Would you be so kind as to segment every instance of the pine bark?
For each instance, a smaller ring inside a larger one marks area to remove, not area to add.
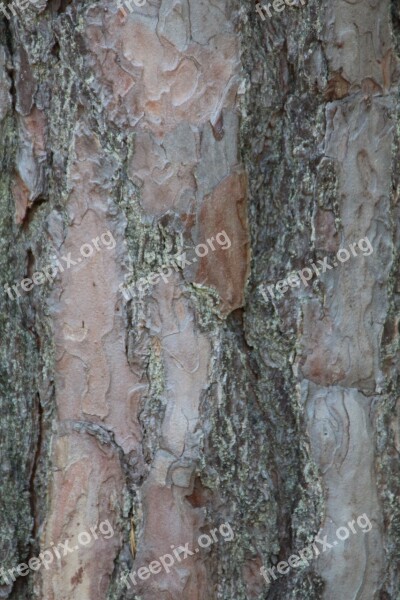
[[[15,298],[1,292],[0,567],[11,569],[63,541],[108,519],[115,533],[9,584],[0,578],[0,597],[14,600],[121,600],[126,598],[176,600],[318,599],[399,600],[400,517],[399,282],[399,83],[400,7],[390,0],[309,0],[262,21],[248,0],[149,0],[143,7],[122,11],[113,0],[90,3],[41,0],[0,25],[0,289],[28,278],[62,256],[78,257],[80,248],[110,230],[116,243]],[[373,526],[370,532],[353,535],[309,564],[267,583],[260,573],[310,544],[318,533],[331,539],[335,530],[365,512]],[[199,535],[230,522],[235,539],[216,543],[163,572],[126,587],[127,575],[183,544],[195,548]],[[261,291],[292,273],[326,259],[332,265],[338,250],[368,236],[374,252],[356,256],[280,297],[269,298]],[[184,251],[190,262],[127,301],[120,288],[152,273]],[[197,258],[193,249],[224,230],[232,244]]]

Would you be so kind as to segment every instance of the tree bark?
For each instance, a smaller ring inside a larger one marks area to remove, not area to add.
[[[398,106],[400,7],[389,0],[329,0],[300,2],[262,21],[252,3],[229,0],[148,0],[142,7],[120,8],[114,0],[87,3],[39,0],[0,25],[0,228],[2,361],[0,439],[1,486],[0,503],[0,598],[15,600],[141,600],[399,599],[400,515],[399,493],[400,411],[398,378],[399,352]],[[260,568],[272,569],[319,538],[335,539],[335,531],[365,513],[372,530],[357,532],[286,575],[263,577]],[[37,569],[5,579],[3,573],[68,540],[74,550]],[[193,552],[157,574],[134,580],[128,576],[185,544]],[[307,267],[313,278],[272,297],[266,288]],[[28,291],[9,288],[51,265],[59,267]],[[229,523],[234,533],[232,541],[220,533],[207,548],[199,548],[198,538]],[[339,265],[338,252],[367,237],[374,251],[353,253]],[[124,291],[163,267],[163,277],[129,297]],[[94,535],[93,529],[107,520],[114,535]],[[79,532],[91,532],[91,544],[80,544]],[[187,259],[169,267],[184,252]]]

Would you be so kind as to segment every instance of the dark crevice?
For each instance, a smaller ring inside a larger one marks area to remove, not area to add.
[[[198,475],[194,480],[193,489],[191,494],[185,497],[190,504],[193,508],[200,508],[206,506],[208,501],[211,499],[211,490],[203,486],[201,479]]]
[[[36,540],[39,527],[39,516],[37,508],[38,498],[35,487],[36,477],[40,461],[43,437],[43,409],[40,402],[39,394],[37,394],[33,412],[33,414],[37,415],[34,429],[37,433],[36,446],[29,485],[31,509],[33,520],[32,535],[32,539]],[[32,543],[31,548],[30,557],[36,555]]]
[[[9,58],[10,64],[7,64],[7,73],[9,77],[11,82],[10,89],[10,93],[12,101],[13,114],[15,114],[16,102],[16,92],[14,71],[13,60],[13,52],[12,33],[10,23],[8,20],[4,19],[1,28],[5,30],[4,41],[8,51]]]
[[[52,48],[51,53],[58,61],[60,58],[60,46],[58,40],[55,40],[55,41]]]
[[[28,249],[27,254],[27,272],[26,277],[30,279],[32,275],[35,269],[34,270],[35,264],[35,258],[33,254],[31,249]]]
[[[52,0],[51,4],[50,5],[52,12],[59,14],[65,13],[67,8],[71,3],[72,5],[72,0]]]
[[[35,200],[31,206],[27,209],[25,217],[22,224],[22,230],[27,231],[35,216],[40,207],[45,203],[48,202],[48,199],[44,197],[40,197]]]

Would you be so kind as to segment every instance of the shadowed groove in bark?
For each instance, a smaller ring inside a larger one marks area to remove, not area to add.
[[[32,293],[33,298],[29,299],[24,295],[18,299],[11,300],[4,290],[4,285],[17,283],[25,277],[33,256],[31,249],[35,248],[35,256],[39,259],[42,245],[39,241],[43,234],[45,212],[41,209],[32,221],[28,230],[19,230],[14,223],[15,208],[10,191],[10,177],[13,173],[17,138],[16,120],[10,109],[0,126],[2,143],[0,147],[1,178],[0,189],[1,216],[0,223],[1,322],[0,326],[2,339],[1,358],[1,412],[0,453],[2,465],[1,521],[0,526],[0,552],[2,567],[9,569],[38,552],[38,524],[42,521],[46,508],[45,502],[38,502],[38,498],[45,498],[48,472],[47,454],[49,430],[51,422],[52,384],[52,342],[43,308],[46,292],[40,287]],[[32,596],[31,584],[20,578],[10,595],[11,586],[0,586],[1,592],[11,599],[26,600]],[[47,424],[43,429],[44,442],[40,443],[40,414],[45,416]],[[7,59],[9,65],[13,58],[10,44]],[[13,93],[15,107],[15,90],[10,81],[10,89]]]
[[[400,174],[399,169],[400,157],[399,134],[400,96],[398,87],[396,98],[397,132],[394,145],[392,166],[393,178],[392,182],[393,204],[392,221],[397,227],[394,231],[394,254],[389,283],[389,308],[382,339],[382,369],[387,379],[384,391],[385,395],[382,404],[374,406],[374,416],[377,433],[376,446],[376,466],[378,483],[384,516],[384,527],[386,532],[385,557],[386,570],[381,589],[381,597],[387,599],[398,598],[400,586],[400,478],[399,462],[400,446],[399,440],[400,404],[399,396],[400,384],[399,366],[400,362],[400,331],[399,326],[400,304],[400,258],[399,254],[400,242],[398,227],[400,221]],[[397,56],[400,56],[400,4],[392,0],[391,7],[393,41]]]
[[[310,233],[309,227],[315,195],[321,196],[324,185],[326,207],[332,209],[335,202],[335,187],[332,168],[326,163],[321,170],[318,143],[324,133],[324,116],[320,105],[321,101],[306,73],[303,48],[309,45],[318,49],[318,6],[311,1],[299,14],[295,37],[290,37],[290,52],[285,37],[290,35],[297,15],[287,11],[285,21],[277,14],[270,28],[260,21],[250,3],[243,5],[242,36],[242,59],[249,83],[244,105],[241,134],[243,158],[250,175],[249,211],[252,240],[252,273],[248,286],[243,326],[252,373],[257,373],[256,381],[252,385],[256,402],[252,410],[255,425],[249,427],[249,444],[254,443],[254,426],[260,429],[260,443],[264,452],[269,449],[263,460],[255,461],[260,472],[256,481],[264,481],[269,493],[269,517],[258,525],[264,530],[265,542],[253,548],[253,560],[258,556],[257,567],[275,565],[306,545],[317,533],[323,510],[322,490],[316,467],[311,459],[304,430],[303,410],[296,398],[292,365],[296,352],[296,324],[301,309],[299,305],[288,306],[284,321],[278,319],[271,302],[266,304],[257,288],[261,283],[277,281],[292,269],[299,269],[306,263]],[[263,578],[257,590],[256,579],[261,577],[256,568],[252,584],[247,591],[252,598],[322,598],[323,584],[312,571],[293,570],[285,577],[281,577],[268,589]],[[232,372],[237,370],[229,365]]]
[[[256,287],[263,281],[276,282],[289,272],[307,266],[308,262],[323,257],[312,238],[311,224],[316,206],[333,214],[337,229],[341,230],[341,202],[337,192],[337,176],[334,162],[319,152],[325,131],[325,102],[329,76],[323,46],[319,41],[322,37],[323,7],[310,1],[295,29],[277,15],[268,23],[260,22],[250,5],[245,5],[243,13],[252,15],[249,20],[243,19],[243,61],[251,84],[246,99],[242,129],[243,154],[250,177],[250,221],[253,240],[253,262],[245,312],[246,341],[273,370],[283,371],[289,390],[292,379],[292,393],[287,394],[294,396],[294,382],[290,372],[294,357],[299,350],[295,333],[302,316],[301,300],[286,298],[275,311],[273,300],[264,304]],[[391,297],[387,328],[390,345],[389,355],[381,361],[392,369],[385,368],[389,397],[373,405],[378,417],[377,425],[378,439],[376,467],[388,530],[385,571],[389,573],[387,580],[382,580],[382,594],[386,593],[388,598],[397,598],[398,580],[398,485],[397,453],[393,453],[394,440],[398,439],[398,425],[394,424],[393,414],[396,410],[395,390],[399,389],[394,365],[398,366],[398,334],[397,330],[398,292]],[[314,510],[307,510],[307,518],[303,520],[292,519],[293,540],[299,533],[305,546],[307,534],[315,534],[320,526],[325,508],[321,489],[316,479],[307,489],[315,496]],[[269,598],[287,598],[287,577],[279,580],[265,596]],[[301,597],[324,597],[323,587],[315,580],[308,589],[297,590]],[[311,56],[318,57],[319,80],[313,78]],[[394,29],[398,49],[398,7],[393,5]],[[397,139],[393,163],[393,173],[398,171]],[[322,299],[323,285],[314,284],[314,293]],[[307,450],[304,455],[304,466],[313,464]],[[394,177],[394,198],[398,198],[398,179]],[[304,424],[300,415],[298,435],[301,439]],[[282,332],[288,346],[280,351]],[[288,586],[296,597],[296,584],[293,580]],[[399,267],[393,264],[392,277],[396,276]],[[281,558],[285,559],[291,553],[288,547]],[[394,284],[389,282],[390,293],[394,293]],[[298,438],[294,443],[299,448],[301,444]],[[394,245],[399,246],[397,234]],[[289,358],[286,370],[282,367]],[[387,220],[394,221],[394,215]]]

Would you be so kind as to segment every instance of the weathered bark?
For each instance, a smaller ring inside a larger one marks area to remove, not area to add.
[[[109,230],[117,243],[15,299],[1,294],[2,356],[0,442],[1,479],[0,566],[10,569],[67,539],[75,546],[78,533],[109,519],[115,532],[9,584],[0,580],[0,597],[16,600],[229,599],[398,599],[400,556],[398,346],[399,336],[398,183],[398,97],[400,8],[387,0],[325,0],[291,8],[262,23],[252,4],[221,0],[163,0],[123,13],[112,0],[92,4],[44,0],[1,26],[0,68],[1,252],[0,274],[2,286],[28,278],[60,256],[79,256],[79,248]],[[259,569],[277,564],[310,543],[318,532],[332,540],[335,529],[366,512],[374,527],[368,534],[354,535],[311,563],[267,584]],[[259,289],[328,256],[331,265],[337,251],[367,236],[375,250],[368,256],[359,255],[279,299],[266,300]],[[195,549],[198,537],[228,521],[235,532],[233,541],[218,543],[127,589],[125,576],[183,544]],[[131,300],[124,299],[120,285],[150,274],[183,250],[192,261]],[[233,244],[194,261],[193,248],[224,230]]]

